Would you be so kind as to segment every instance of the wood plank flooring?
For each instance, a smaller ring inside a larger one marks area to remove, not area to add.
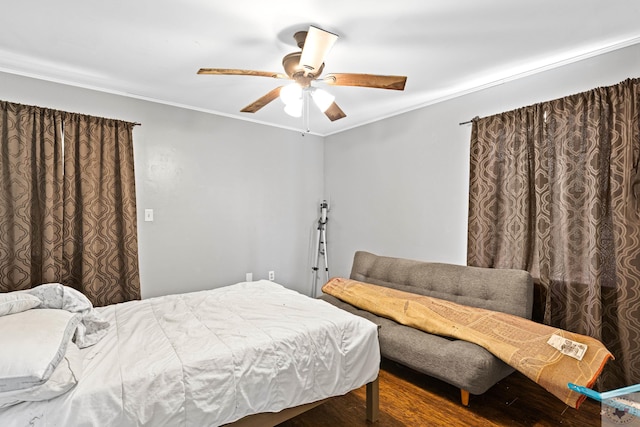
[[[569,407],[529,379],[516,372],[492,387],[488,392],[479,396],[471,395],[469,407],[463,407],[460,402],[460,391],[454,387],[436,379],[423,375],[403,366],[384,359],[380,375],[380,418],[377,427],[396,427],[444,426],[448,427],[499,426],[533,426],[538,427],[549,426],[584,427],[601,425],[600,404],[588,399],[576,410]],[[373,426],[365,420],[365,386],[344,396],[336,398],[278,426],[280,427],[346,427]]]

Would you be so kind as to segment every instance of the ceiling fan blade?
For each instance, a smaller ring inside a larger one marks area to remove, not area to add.
[[[329,85],[346,86],[354,86],[376,88],[398,90],[404,90],[407,77],[403,76],[374,75],[370,74],[337,73],[332,73],[324,77],[323,81]]]
[[[256,76],[269,77],[281,79],[290,79],[287,75],[281,73],[264,71],[249,70],[237,69],[215,68],[202,68],[198,70],[197,74],[220,75],[239,75]]]
[[[332,122],[340,119],[346,117],[346,115],[334,101],[330,106],[325,112],[325,114]]]
[[[315,76],[319,75],[325,57],[338,38],[338,36],[334,34],[318,28],[310,26],[305,40],[301,55],[299,64],[305,69],[305,75],[312,74]]]
[[[282,85],[272,90],[265,95],[243,108],[241,112],[255,113],[256,112],[278,97],[282,88]]]

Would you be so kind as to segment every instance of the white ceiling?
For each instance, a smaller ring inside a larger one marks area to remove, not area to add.
[[[229,0],[13,0],[4,2],[0,16],[0,71],[45,79],[292,129],[305,130],[303,120],[286,116],[278,99],[256,113],[239,113],[241,109],[283,82],[265,77],[195,75],[198,68],[237,68],[282,72],[281,62],[283,55],[298,50],[292,35],[312,24],[341,36],[325,60],[325,73],[338,72],[402,75],[408,76],[405,92],[357,87],[327,87],[348,117],[332,123],[312,105],[309,126],[311,133],[328,135],[508,80],[640,42],[640,0],[549,0],[527,1],[503,0],[386,0]]]

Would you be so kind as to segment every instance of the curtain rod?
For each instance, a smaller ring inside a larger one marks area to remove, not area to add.
[[[463,125],[472,123],[475,120],[480,118],[477,116],[475,117],[470,120],[464,122],[460,122],[459,125]]]

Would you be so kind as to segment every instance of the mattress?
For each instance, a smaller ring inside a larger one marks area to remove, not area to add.
[[[380,359],[376,325],[320,300],[310,298],[270,281],[242,282],[213,290],[166,296],[96,308],[110,324],[108,332],[97,344],[82,350],[83,370],[77,386],[63,395],[43,402],[25,402],[0,410],[0,426],[197,426],[223,425],[254,413],[271,412],[344,394],[374,380],[378,374]]]

